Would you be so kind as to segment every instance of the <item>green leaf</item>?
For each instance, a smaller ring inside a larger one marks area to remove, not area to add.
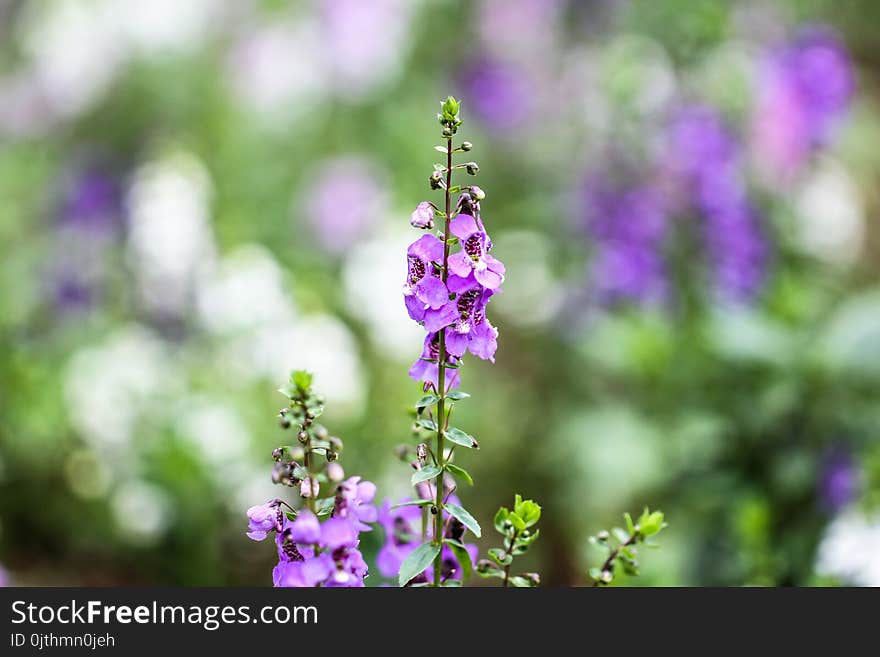
[[[658,533],[665,526],[664,521],[664,514],[658,510],[654,512],[647,515],[648,516],[643,515],[639,523],[641,533],[645,536],[650,536]]]
[[[526,528],[525,522],[514,512],[510,512],[508,516],[508,520],[512,523],[515,529],[520,532]]]
[[[635,533],[635,525],[630,514],[628,512],[624,512],[624,517],[627,529],[630,534],[631,535]]]
[[[315,513],[320,517],[328,515],[333,511],[335,504],[335,496],[316,500],[315,507]]]
[[[444,432],[444,436],[453,443],[468,448],[478,447],[476,440],[468,434],[457,428],[453,427]]]
[[[500,566],[507,566],[513,561],[513,557],[500,548],[490,548],[488,552],[491,559]]]
[[[446,146],[435,145],[433,148],[437,151],[446,154],[448,151]]]
[[[462,479],[470,485],[474,484],[473,480],[469,473],[464,469],[456,465],[451,463],[446,463],[446,470],[454,476]]]
[[[411,580],[426,569],[440,553],[442,546],[429,542],[421,545],[408,555],[401,565],[399,576],[399,586],[403,587]]]
[[[619,542],[623,543],[627,542],[631,537],[626,531],[619,527],[612,528],[612,532]]]
[[[531,588],[535,586],[534,582],[526,577],[518,576],[513,576],[508,579],[509,584],[517,588]]]
[[[411,484],[414,486],[422,482],[435,478],[442,472],[441,468],[435,465],[427,465],[414,473],[411,478]]]
[[[304,392],[309,390],[313,382],[313,375],[309,372],[305,370],[297,370],[292,372],[290,379],[291,382]]]
[[[422,499],[419,500],[404,502],[396,504],[390,507],[392,510],[403,507],[414,506],[420,507],[432,504],[436,501],[432,499]]]
[[[421,428],[431,431],[437,431],[437,427],[436,423],[432,420],[425,419],[421,419],[416,421],[416,425]]]
[[[296,386],[291,383],[286,383],[276,390],[290,400],[297,396],[297,391]]]
[[[462,543],[451,539],[445,539],[443,542],[450,546],[462,569],[462,583],[472,575],[473,566],[470,554]]]
[[[541,508],[538,504],[531,500],[527,500],[523,501],[519,495],[517,495],[514,507],[514,511],[523,521],[526,527],[530,527],[537,523],[540,518],[541,512]]]
[[[433,394],[429,394],[421,398],[416,404],[416,409],[421,409],[436,404],[440,400],[439,396]]]
[[[455,401],[457,401],[468,398],[471,396],[470,394],[462,391],[452,391],[446,395],[446,398]]]
[[[510,512],[507,508],[501,507],[496,513],[494,517],[493,522],[495,529],[500,533],[504,533],[504,524],[508,517]]]
[[[451,515],[457,519],[479,539],[481,536],[481,529],[479,524],[467,510],[457,504],[447,503],[443,506],[448,510]]]

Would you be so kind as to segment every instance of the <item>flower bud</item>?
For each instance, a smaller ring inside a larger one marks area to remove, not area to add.
[[[343,444],[342,440],[338,437],[334,436],[330,436],[327,440],[334,452],[341,452],[343,448]]]
[[[326,458],[328,462],[333,462],[337,460],[338,460],[339,454],[336,452],[332,450],[327,450],[326,453]]]
[[[445,127],[444,128],[442,132],[442,136],[446,138],[450,138],[454,135],[456,131],[455,128]]]
[[[433,229],[434,225],[434,211],[429,202],[421,202],[411,214],[410,223],[414,228],[425,229]]]
[[[460,102],[456,100],[453,96],[448,96],[442,105],[442,112],[446,120],[454,121],[460,110]]]
[[[278,447],[274,449],[272,453],[272,457],[275,462],[279,462],[282,458],[284,450],[282,447]]]
[[[479,165],[475,162],[470,162],[466,164],[466,170],[469,175],[476,175],[479,170]]]
[[[320,440],[327,440],[328,434],[328,430],[322,425],[316,425],[313,429],[315,436]]]
[[[471,150],[473,147],[472,143],[468,141],[464,141],[460,146],[461,150],[466,152]]]
[[[326,469],[326,473],[329,480],[333,482],[338,482],[343,480],[345,475],[342,467],[338,462],[329,463]]]
[[[319,482],[311,478],[303,479],[300,485],[300,493],[303,498],[315,498],[318,496],[320,487]]]
[[[419,460],[423,462],[427,459],[428,451],[427,445],[420,443],[417,447],[417,456]]]
[[[298,441],[302,444],[306,444],[309,440],[309,436],[307,432],[305,431],[300,431],[297,436]]]
[[[485,197],[485,193],[480,187],[476,186],[471,186],[470,190],[473,198],[477,201],[482,201]]]
[[[608,570],[603,570],[600,576],[600,580],[606,584],[611,582],[613,578],[612,572]]]
[[[441,188],[442,176],[439,171],[434,171],[429,178],[429,185],[432,190],[436,190]]]
[[[540,574],[533,572],[529,572],[522,575],[531,582],[534,587],[540,585]]]
[[[596,535],[597,540],[603,542],[607,541],[610,537],[609,531],[605,530],[601,530],[603,531],[598,532],[597,537]]]
[[[292,459],[299,462],[304,461],[305,451],[302,447],[297,445],[290,449],[290,454]]]
[[[288,409],[285,408],[278,411],[279,425],[282,429],[286,429],[290,427],[291,422],[288,416]]]

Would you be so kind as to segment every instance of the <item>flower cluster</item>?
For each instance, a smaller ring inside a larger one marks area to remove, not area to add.
[[[756,294],[765,278],[768,249],[760,217],[748,198],[742,158],[737,141],[716,112],[705,106],[691,106],[680,111],[672,121],[669,131],[669,169],[677,178],[676,183],[683,188],[702,221],[702,233],[706,244],[707,260],[711,267],[713,288],[722,299],[734,301],[748,300]]]
[[[807,159],[815,147],[824,145],[850,105],[855,86],[852,64],[845,48],[833,32],[825,28],[812,27],[804,30],[793,40],[770,53],[764,60],[761,73],[758,108],[754,120],[755,142],[762,156],[778,172],[785,175],[795,172]]]
[[[435,216],[444,219],[446,232],[439,235],[424,234],[412,243],[407,250],[407,276],[403,288],[404,300],[409,316],[424,327],[427,333],[421,356],[408,372],[413,379],[424,382],[426,389],[439,389],[439,362],[443,351],[444,364],[454,369],[466,352],[493,362],[497,344],[498,331],[486,317],[486,307],[492,296],[500,292],[505,272],[504,264],[491,254],[492,243],[482,219],[480,203],[486,194],[477,186],[451,186],[452,170],[463,169],[474,176],[479,168],[475,161],[453,166],[452,153],[470,151],[469,141],[454,150],[451,144],[451,128],[444,128],[450,131],[449,145],[436,147],[447,154],[447,164],[436,164],[430,180],[432,188],[445,190],[447,200],[444,211],[427,201],[420,203],[412,214],[410,222],[413,227],[424,230],[433,230]],[[458,385],[459,379],[454,373],[444,383],[447,390]],[[459,195],[453,208],[451,199],[453,192]],[[458,117],[458,103],[450,116]],[[458,250],[451,253],[451,247],[458,245]],[[457,118],[450,121],[454,128]]]
[[[430,526],[426,526],[426,535],[422,537],[423,510],[417,505],[417,501],[407,498],[392,506],[390,501],[386,500],[379,512],[379,522],[385,533],[385,542],[377,557],[377,567],[384,577],[397,577],[403,563],[418,547],[423,539],[431,539],[433,531]],[[454,578],[462,578],[470,571],[472,562],[476,561],[478,554],[477,545],[462,542],[467,528],[447,511],[443,511],[443,547],[441,553],[441,581],[446,582]],[[430,582],[432,577],[432,571],[429,566],[410,580],[413,585],[426,584]],[[455,495],[450,494],[447,501],[457,505],[461,502]],[[425,499],[431,499],[434,495],[429,491],[425,491]],[[461,554],[461,547],[466,551],[466,555]]]
[[[378,521],[378,511],[372,503],[376,493],[375,485],[356,476],[343,480],[345,474],[337,461],[342,447],[341,439],[329,435],[326,428],[314,421],[323,413],[322,399],[311,391],[312,376],[305,372],[299,371],[292,374],[290,383],[279,390],[290,400],[290,405],[279,412],[279,423],[283,429],[296,428],[298,445],[277,447],[272,454],[275,464],[272,477],[275,483],[297,488],[304,504],[298,510],[278,498],[248,509],[248,538],[261,542],[274,531],[279,560],[273,571],[273,582],[276,587],[362,587],[369,570],[358,547],[360,532],[372,530],[369,524]],[[332,497],[320,498],[321,483],[335,483],[336,487]],[[328,516],[324,523],[318,518]]]

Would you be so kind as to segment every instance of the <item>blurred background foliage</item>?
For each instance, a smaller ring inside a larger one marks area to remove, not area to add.
[[[478,484],[459,494],[485,525],[515,491],[542,504],[541,539],[521,564],[554,586],[579,583],[599,560],[586,536],[649,503],[667,513],[662,549],[646,558],[640,583],[663,585],[880,584],[880,289],[878,277],[880,7],[875,2],[670,0],[321,0],[294,2],[1,0],[0,10],[0,335],[0,561],[13,584],[269,584],[274,550],[246,539],[244,510],[282,492],[270,483],[271,450],[284,439],[273,417],[282,400],[275,391],[292,368],[311,368],[327,398],[326,425],[345,439],[344,469],[377,482],[381,498],[408,495],[409,470],[393,457],[394,446],[410,439],[406,408],[419,394],[405,371],[421,351],[421,330],[407,319],[401,296],[410,211],[428,192],[437,103],[450,92],[463,100],[463,137],[475,143],[485,219],[508,272],[504,293],[489,309],[502,334],[497,364],[468,361],[461,386],[475,395],[458,412],[483,449],[462,459]],[[364,546],[369,561],[382,540],[377,529]]]

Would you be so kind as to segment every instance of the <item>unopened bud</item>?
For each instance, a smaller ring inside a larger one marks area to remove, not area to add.
[[[471,186],[471,194],[476,201],[482,201],[485,197],[485,193],[480,187],[476,186]]]
[[[466,164],[466,170],[469,175],[476,175],[479,170],[479,165],[475,162],[471,162]]]
[[[531,582],[534,586],[538,586],[540,583],[540,576],[538,573],[530,572],[528,573],[524,573],[523,576]]]
[[[410,223],[414,228],[423,229],[433,229],[434,225],[434,211],[429,202],[421,202],[411,214]]]
[[[436,505],[432,505],[430,509],[432,515],[437,515],[438,511],[438,507],[437,509]]]
[[[336,452],[331,450],[327,450],[326,453],[326,458],[328,462],[333,462],[337,460],[338,460],[339,454]]]
[[[319,482],[312,478],[303,479],[300,485],[300,493],[303,498],[315,498],[318,496],[320,487]]]
[[[436,171],[431,174],[429,178],[429,184],[431,189],[434,190],[440,189],[441,187],[442,175]]]
[[[316,437],[320,440],[326,440],[328,436],[328,430],[322,425],[315,425],[313,431]]]
[[[303,461],[305,455],[305,451],[302,447],[297,445],[290,449],[290,454],[292,459],[296,461]]]
[[[273,460],[276,462],[280,461],[283,455],[284,450],[282,447],[278,447],[273,450],[272,455]]]
[[[466,152],[471,150],[473,146],[471,142],[467,141],[463,141],[460,147],[462,149],[461,150]]]
[[[443,137],[447,138],[451,138],[455,133],[456,132],[455,128],[448,127],[444,127],[443,131],[442,132]]]
[[[298,441],[302,444],[306,444],[309,440],[309,436],[307,432],[305,431],[300,431],[297,436]]]
[[[596,535],[597,540],[604,542],[608,540],[610,536],[609,532],[607,530],[603,530],[599,532],[598,531],[597,537]]]
[[[428,452],[427,444],[421,443],[417,447],[417,456],[419,460],[424,462],[427,458]]]
[[[610,583],[613,578],[612,572],[608,570],[603,570],[600,576],[600,580],[605,583]]]
[[[326,473],[329,480],[333,482],[338,482],[344,480],[344,471],[341,465],[337,462],[329,463],[326,469]]]
[[[342,440],[338,437],[334,436],[329,436],[327,440],[334,452],[341,452],[343,448],[343,444]]]

